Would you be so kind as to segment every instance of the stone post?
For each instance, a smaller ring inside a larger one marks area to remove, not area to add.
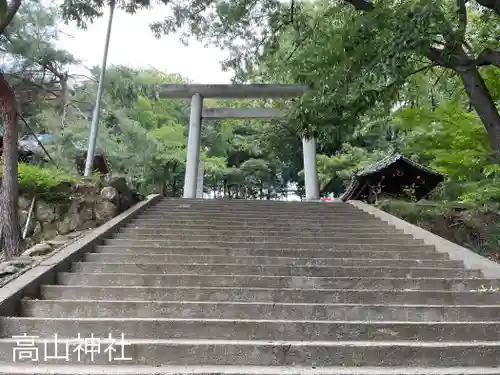
[[[199,94],[194,94],[191,100],[191,104],[187,152],[187,156],[185,172],[184,192],[183,197],[186,198],[195,198],[197,190],[198,168],[200,155],[201,125],[203,102],[203,97]]]
[[[306,200],[319,200],[319,191],[317,171],[316,158],[316,147],[314,138],[302,138],[303,148],[304,174],[305,186]]]

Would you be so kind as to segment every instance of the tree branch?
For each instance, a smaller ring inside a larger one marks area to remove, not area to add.
[[[61,73],[57,67],[56,67],[52,61],[45,62],[43,58],[39,59],[34,58],[30,56],[23,55],[22,57],[27,60],[29,60],[33,63],[38,65],[44,69],[43,73],[45,76],[45,70],[47,70],[55,76],[61,80],[61,85],[64,84],[65,77],[67,81],[67,73],[63,72]],[[7,35],[2,36],[11,44],[15,43],[14,40]],[[2,49],[3,52],[8,53],[14,55],[19,55],[19,53],[12,53],[6,49]],[[18,0],[21,1],[23,0]]]
[[[445,50],[436,49],[431,47],[424,52],[424,54],[428,59],[432,61],[437,65],[454,70],[461,69],[469,69],[472,67],[478,67],[492,65],[500,67],[500,50],[495,50],[486,48],[478,54],[477,59],[469,58],[464,52],[459,50],[454,53],[448,55]]]
[[[500,0],[476,0],[476,2],[483,6],[495,12],[500,16]]]
[[[298,49],[301,45],[300,43],[296,42],[293,48],[286,59],[286,61],[289,61],[293,56]]]
[[[304,32],[303,32],[298,41],[296,40],[294,41],[294,45],[291,51],[286,59],[286,61],[288,61],[292,58],[295,53],[301,46],[303,42],[304,42],[310,38],[312,33],[318,29],[320,20],[327,17],[330,12],[331,14],[331,10],[328,10],[324,12],[322,17],[317,17],[315,21],[313,26]]]
[[[457,9],[458,13],[459,24],[458,39],[461,42],[465,40],[465,36],[467,28],[467,13],[466,4],[467,0],[456,0]]]
[[[68,104],[79,112],[80,116],[86,120],[87,120],[90,118],[84,114],[79,107],[73,104]]]
[[[346,2],[350,4],[357,10],[366,11],[370,11],[374,9],[374,5],[372,4],[371,0],[343,0]]]
[[[444,67],[448,68],[452,68],[452,67],[448,60],[445,56],[445,51],[441,49],[430,47],[423,52],[423,55],[426,57],[435,64]]]
[[[434,88],[444,76],[447,72],[447,70],[443,70],[439,76],[438,76],[436,80],[432,86],[432,88]]]
[[[51,89],[50,88],[43,85],[43,81],[42,83],[38,83],[28,79],[16,73],[4,73],[5,76],[9,76],[13,77],[17,79],[22,83],[26,84],[28,87],[31,86],[35,87],[41,90],[51,94],[57,97],[58,93],[57,94],[57,90]]]
[[[94,78],[87,75],[81,74],[68,74],[68,77],[74,78],[75,77],[82,77],[86,79],[95,83],[98,83],[98,80]]]
[[[422,67],[410,72],[409,73],[405,75],[404,79],[400,80],[397,80],[390,84],[389,86],[393,86],[398,84],[410,77],[417,74],[436,67],[436,64],[434,63]]]
[[[499,67],[500,67],[500,50],[494,50],[487,48],[486,48],[478,54],[478,56],[474,61],[475,65],[478,66],[482,66],[493,65]]]
[[[0,35],[4,34],[5,30],[7,27],[11,22],[18,11],[21,5],[22,0],[12,0],[9,5],[7,13],[5,16],[5,18],[0,21]]]
[[[477,65],[476,61],[468,56],[463,49],[464,48],[460,45],[451,50],[449,49],[439,49],[431,47],[428,48],[423,51],[422,54],[437,65],[442,67],[451,69],[456,71],[458,69],[468,69],[472,67]],[[483,63],[484,66],[489,64]]]

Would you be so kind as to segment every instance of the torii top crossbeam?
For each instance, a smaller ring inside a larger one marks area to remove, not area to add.
[[[196,94],[200,94],[204,98],[236,99],[253,98],[288,98],[299,97],[307,91],[307,86],[287,84],[166,84],[157,86],[157,90],[159,97],[182,98],[189,98]]]

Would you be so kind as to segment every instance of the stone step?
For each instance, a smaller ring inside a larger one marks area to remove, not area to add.
[[[327,258],[331,257],[346,258],[377,259],[425,259],[448,260],[450,256],[446,253],[439,253],[432,249],[416,250],[292,250],[270,249],[244,249],[222,248],[204,248],[144,247],[135,247],[106,245],[96,247],[96,253],[109,253],[132,254],[138,255],[143,254],[187,255],[218,256],[241,257],[241,256],[284,257],[319,258]]]
[[[311,220],[316,218],[331,219],[343,218],[379,220],[375,216],[363,211],[358,210],[354,211],[333,211],[323,212],[319,211],[303,212],[292,210],[287,211],[273,210],[252,210],[242,211],[236,208],[228,209],[217,209],[206,211],[193,209],[175,210],[153,210],[149,209],[140,214],[141,217],[145,216],[164,217],[184,217],[188,218],[195,217],[239,218],[243,219],[259,217],[265,218],[286,219],[292,215],[298,219]]]
[[[207,265],[177,264],[111,263],[89,262],[73,263],[73,271],[89,273],[126,273],[149,274],[170,274],[174,273],[190,275],[194,274],[231,275],[260,275],[293,276],[340,277],[403,277],[412,278],[439,277],[446,278],[469,277],[482,277],[481,271],[455,268],[421,268],[361,267],[357,266],[353,267],[342,266],[337,267],[319,266],[314,267],[302,266],[295,266],[263,265],[255,266],[232,264],[213,264]]]
[[[155,240],[196,241],[222,241],[237,242],[270,241],[282,243],[299,241],[304,242],[315,242],[322,243],[334,241],[348,241],[352,239],[375,240],[408,240],[410,241],[414,239],[411,235],[407,234],[380,233],[374,234],[358,233],[354,234],[348,233],[323,233],[315,235],[306,235],[291,232],[290,234],[282,235],[277,235],[272,233],[240,234],[222,233],[214,232],[206,234],[201,234],[197,232],[185,233],[162,233],[158,231],[157,233],[145,233],[130,231],[121,231],[114,234],[112,238],[117,238],[147,240]]]
[[[242,246],[235,247],[228,245],[207,243],[203,244],[195,243],[190,243],[189,246],[185,245],[164,245],[153,242],[148,242],[144,244],[130,244],[130,241],[120,240],[113,239],[119,243],[113,244],[107,243],[101,246],[107,247],[120,248],[124,250],[131,249],[149,249],[150,252],[170,250],[175,253],[206,251],[216,254],[217,252],[238,251],[244,252],[259,251],[282,252],[290,251],[295,252],[319,252],[342,251],[387,251],[414,252],[432,252],[436,253],[436,248],[432,245],[423,245],[419,244],[415,245],[411,242],[403,245],[397,244],[333,244],[326,248],[321,249],[315,248],[304,248],[298,245],[291,249],[289,244],[274,248],[269,248],[264,244],[253,244],[247,243]]]
[[[92,365],[49,365],[36,363],[36,365],[24,364],[0,365],[0,375],[36,375],[40,374],[49,375],[169,375],[500,375],[500,369],[480,367],[424,367],[335,367],[270,366],[205,366],[201,365],[193,366],[163,366],[117,365],[110,366]]]
[[[122,228],[120,232],[125,233],[158,234],[190,234],[194,232],[204,235],[214,233],[228,235],[259,235],[259,234],[283,236],[295,235],[304,236],[318,236],[334,234],[342,234],[357,235],[364,234],[368,235],[379,234],[405,234],[403,231],[390,228],[385,228],[367,229],[354,227],[350,228],[340,228],[320,229],[312,227],[299,229],[295,228],[270,228],[264,227],[256,228],[243,228],[239,227],[229,228],[222,228],[214,226],[210,227],[206,226],[194,227],[188,227],[180,225],[173,227],[168,225],[153,227],[142,227],[135,225],[129,225]]]
[[[303,231],[309,230],[311,231],[315,230],[320,232],[324,231],[343,230],[348,230],[353,229],[357,231],[378,229],[395,230],[393,226],[381,221],[364,221],[338,220],[334,221],[330,220],[306,221],[292,218],[288,221],[283,221],[269,220],[266,218],[257,218],[253,220],[226,219],[222,220],[215,218],[200,218],[184,219],[171,217],[166,219],[155,219],[139,217],[129,222],[129,226],[140,226],[153,229],[158,228],[168,228],[175,229],[181,227],[185,228],[202,227],[214,228],[224,230],[231,230],[238,229],[243,230],[247,229],[258,230],[281,230],[290,231],[291,229]]]
[[[450,260],[448,253],[438,253],[435,248],[348,204],[218,201],[165,199],[139,216],[78,263],[73,263],[73,272],[58,273],[59,285],[42,285],[38,300],[21,300],[18,317],[0,319],[0,375],[9,367],[34,368],[24,374],[42,373],[38,363],[13,363],[13,349],[20,346],[10,336],[22,334],[41,336],[34,344],[42,354],[47,344],[42,338],[88,336],[106,337],[110,332],[116,339],[125,334],[125,354],[132,360],[111,362],[102,351],[99,357],[78,359],[73,351],[69,361],[62,359],[50,370],[57,361],[40,361],[46,370],[75,375],[88,373],[115,374],[173,374],[193,373],[204,374],[310,374],[359,373],[370,374],[399,373],[440,374],[452,369],[457,374],[467,375],[472,367],[480,365],[488,369],[482,375],[499,371],[500,356],[500,280],[481,279],[481,271],[465,269],[463,263]]]
[[[256,212],[277,214],[291,212],[304,215],[312,214],[316,213],[331,214],[339,213],[368,214],[363,211],[351,205],[328,206],[304,207],[283,206],[279,207],[273,206],[253,206],[221,205],[211,205],[195,206],[193,205],[161,206],[156,205],[148,209],[157,212],[215,212],[219,211],[230,212],[237,212],[242,214]]]
[[[70,299],[66,300],[21,300],[21,316],[45,318],[61,317],[68,318],[83,318],[87,317],[102,318],[173,318],[208,319],[254,319],[295,320],[305,317],[309,320],[375,321],[456,322],[487,321],[497,321],[500,314],[500,305],[449,305],[441,304],[435,305],[385,304],[316,304],[264,302],[215,302],[183,301],[179,302],[149,301],[142,301],[78,300]]]
[[[202,199],[204,200],[185,198],[165,198],[160,202],[156,203],[154,207],[164,207],[175,206],[184,207],[188,205],[195,207],[228,206],[227,207],[241,206],[250,207],[276,207],[302,209],[314,208],[321,209],[344,208],[357,209],[348,203],[337,201],[332,201],[328,202],[322,201],[290,201],[250,199],[246,200],[236,199]]]
[[[354,232],[373,231],[387,231],[398,232],[395,227],[383,222],[375,222],[367,224],[363,222],[355,223],[347,223],[344,221],[335,223],[327,222],[318,222],[313,225],[299,221],[295,223],[272,222],[266,223],[266,221],[250,222],[235,221],[218,223],[210,220],[202,220],[198,219],[179,221],[181,222],[173,221],[153,220],[137,218],[138,219],[131,220],[127,227],[143,227],[153,229],[164,229],[175,230],[179,229],[190,230],[204,229],[237,230],[245,230],[250,229],[256,231],[269,231],[273,230],[288,231],[292,230],[297,231],[304,231],[317,232],[341,230],[350,230]]]
[[[182,205],[202,206],[204,207],[212,205],[241,205],[253,207],[264,206],[293,207],[302,207],[306,208],[311,207],[324,207],[328,205],[333,206],[350,206],[355,209],[356,207],[342,201],[331,201],[329,202],[317,200],[289,201],[274,199],[276,200],[260,199],[240,199],[218,198],[203,199],[197,198],[187,198],[165,197],[162,200],[155,204],[155,206]]]
[[[320,221],[327,222],[339,222],[343,220],[348,220],[354,222],[379,222],[382,220],[365,212],[357,213],[310,213],[304,214],[292,211],[276,213],[270,212],[252,212],[242,213],[238,211],[233,212],[221,210],[215,210],[212,212],[200,212],[196,211],[186,212],[174,212],[170,211],[160,212],[156,212],[147,210],[140,214],[137,218],[145,218],[161,220],[171,220],[176,217],[183,220],[204,219],[216,219],[220,221],[227,220],[235,220],[244,222],[251,220],[260,219],[272,222],[286,222],[295,221],[299,222],[303,221],[308,222]]]
[[[135,219],[129,223],[128,227],[146,227],[152,229],[164,229],[175,230],[179,229],[190,230],[202,229],[217,230],[215,229],[234,231],[238,230],[242,231],[246,230],[261,231],[288,231],[315,232],[326,232],[350,230],[353,232],[381,231],[397,233],[398,232],[394,227],[384,223],[348,223],[344,222],[340,223],[321,222],[312,224],[303,222],[289,223],[282,223],[274,222],[267,224],[265,220],[250,223],[237,221],[227,222],[213,222],[209,220],[165,221],[159,220]]]
[[[83,339],[56,343],[46,339],[35,339],[33,347],[44,354],[44,347],[55,349],[56,344],[59,353],[63,353],[65,346],[69,346],[69,358],[48,359],[45,363],[52,364],[90,364],[94,365],[113,364],[130,364],[159,366],[164,365],[233,365],[256,366],[294,366],[298,365],[315,367],[326,366],[434,366],[451,367],[480,365],[487,367],[498,367],[500,363],[500,343],[495,341],[483,342],[427,342],[387,341],[383,342],[363,341],[287,341],[168,339],[170,340],[136,339],[126,339],[116,342],[99,340],[98,344],[103,346],[102,352],[112,344],[115,350],[93,356],[83,354],[80,359],[74,349],[85,344]],[[17,347],[17,339],[0,339],[0,363],[13,363],[13,349]]]
[[[312,225],[300,223],[291,225],[285,224],[274,223],[267,225],[262,222],[249,224],[236,222],[228,223],[212,223],[208,221],[192,222],[192,221],[164,223],[160,221],[148,221],[144,222],[139,220],[132,221],[121,229],[123,231],[134,231],[135,228],[147,228],[146,232],[181,233],[199,231],[201,235],[206,232],[211,233],[215,231],[222,233],[226,232],[231,233],[281,233],[286,236],[289,232],[306,234],[314,235],[334,233],[346,233],[355,234],[364,233],[375,234],[382,233],[405,234],[404,232],[384,223],[371,225],[342,223],[333,225],[326,223]]]
[[[442,290],[459,291],[500,290],[500,280],[478,279],[460,279],[426,278],[413,279],[401,278],[365,278],[337,277],[333,278],[247,275],[226,276],[222,275],[197,275],[163,274],[91,273],[59,273],[58,278],[58,283],[64,285],[111,286],[153,286],[218,287],[278,288],[323,289],[356,289],[363,290],[367,289],[374,290],[378,289],[389,290]]]
[[[271,208],[276,209],[315,210],[338,210],[343,209],[358,210],[356,207],[348,203],[332,201],[328,202],[292,201],[268,200],[232,200],[210,199],[206,199],[202,201],[189,201],[189,199],[183,198],[175,201],[166,201],[164,200],[155,204],[153,208],[171,207],[186,208],[188,207],[196,209],[209,209],[212,207],[234,208],[263,209]]]
[[[326,258],[301,258],[282,257],[242,256],[238,257],[234,256],[206,255],[179,255],[157,254],[134,254],[112,253],[87,253],[84,258],[85,261],[93,262],[112,263],[132,263],[137,262],[143,264],[181,263],[186,264],[229,264],[252,265],[263,265],[316,266],[383,266],[398,267],[449,268],[464,268],[463,261],[447,260],[407,259],[372,259],[350,258],[336,258],[332,257]]]
[[[40,318],[0,318],[0,327],[2,336],[8,338],[25,333],[31,336],[53,337],[56,332],[59,338],[75,338],[75,331],[82,337],[89,337],[93,335],[104,338],[111,336],[119,339],[122,333],[127,338],[156,339],[243,340],[300,341],[359,341],[371,340],[375,342],[385,341],[498,341],[500,337],[500,322],[425,323],[419,322],[323,321],[295,320],[248,320],[206,319],[202,320],[184,319],[149,318],[54,318],[46,319]]]
[[[237,205],[254,207],[258,206],[289,207],[294,207],[298,208],[305,207],[324,207],[328,205],[331,206],[350,206],[348,203],[337,201],[326,202],[317,200],[315,201],[286,201],[262,199],[239,199],[219,198],[211,199],[189,198],[169,198],[165,197],[159,202],[155,206],[181,205],[185,206],[185,205],[189,204],[193,206],[199,206],[203,207],[212,205],[216,206],[221,205],[229,205],[233,206]],[[354,208],[356,207],[352,206],[350,207]]]
[[[196,205],[189,204],[167,205],[156,204],[148,209],[148,211],[174,211],[201,212],[212,211],[239,212],[243,213],[248,212],[262,212],[279,213],[283,212],[308,213],[340,213],[344,212],[357,213],[361,213],[368,214],[363,211],[349,204],[340,205],[304,206],[300,205],[292,206],[283,205],[279,206],[273,205],[236,205],[232,204],[226,205],[212,205],[208,204]]]
[[[316,215],[329,216],[363,216],[368,217],[373,216],[366,212],[354,208],[330,209],[324,209],[320,210],[316,209],[308,209],[304,210],[290,209],[259,208],[231,207],[192,208],[166,207],[152,207],[147,210],[146,213],[165,215],[199,214],[206,215],[210,214],[214,215],[218,215],[222,212],[232,215],[237,214],[244,216],[255,215],[266,215],[281,216],[289,214],[293,214],[299,216],[312,216]]]
[[[195,247],[200,246],[205,247],[209,244],[213,247],[222,246],[220,247],[248,248],[263,247],[273,249],[331,249],[335,247],[341,247],[346,244],[365,245],[371,245],[375,243],[379,246],[388,246],[386,245],[400,246],[412,244],[417,245],[424,245],[423,240],[413,239],[414,240],[372,238],[359,238],[345,239],[327,242],[318,242],[314,241],[308,242],[301,241],[289,242],[284,241],[282,242],[266,240],[246,242],[242,241],[225,241],[221,239],[217,241],[198,240],[185,240],[149,239],[112,238],[106,240],[105,244],[113,245],[142,246],[178,246]]]
[[[312,225],[319,223],[327,222],[331,224],[350,223],[354,224],[361,223],[367,224],[374,223],[379,223],[382,221],[374,217],[361,216],[357,217],[351,215],[324,217],[317,215],[311,215],[307,217],[302,217],[290,214],[280,216],[262,215],[254,215],[244,216],[236,214],[234,215],[229,215],[226,213],[219,215],[210,214],[204,215],[194,213],[190,215],[184,214],[176,214],[164,215],[143,213],[135,220],[147,220],[163,222],[184,222],[209,221],[222,224],[226,223],[239,222],[253,223],[278,222],[289,224],[299,224],[299,223]]]
[[[247,301],[258,302],[305,303],[348,303],[423,304],[446,304],[491,305],[500,303],[500,292],[464,292],[442,291],[403,291],[381,290],[323,289],[248,288],[236,287],[151,287],[105,286],[45,285],[41,287],[41,299],[105,300],[174,301],[222,301],[243,302]]]
[[[184,199],[169,202],[165,201],[156,203],[152,208],[156,209],[167,208],[190,209],[200,209],[223,208],[228,209],[232,208],[251,209],[298,210],[321,210],[325,211],[338,210],[360,210],[349,203],[339,202],[334,202],[334,204],[328,204],[325,202],[317,202],[321,204],[314,202],[299,202],[272,200],[225,200],[207,200],[196,202],[190,202]]]
[[[335,210],[344,209],[357,210],[357,208],[347,203],[333,201],[329,202],[291,201],[267,200],[237,200],[207,199],[194,201],[186,198],[180,199],[164,200],[155,204],[153,208],[174,207],[184,208],[188,207],[199,209],[203,209],[213,207],[232,208],[236,207],[254,209],[262,209],[266,208],[281,209],[304,210]]]

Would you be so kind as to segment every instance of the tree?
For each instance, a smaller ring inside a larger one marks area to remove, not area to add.
[[[2,176],[0,196],[0,247],[3,251],[6,259],[9,259],[16,254],[20,246],[21,240],[19,229],[19,224],[17,210],[18,184],[17,176],[18,172],[18,153],[17,149],[18,133],[18,116],[17,103],[14,91],[5,78],[2,72],[0,72],[0,110],[4,127],[2,156],[3,162]],[[0,0],[0,35],[3,35],[7,27],[11,22],[18,11],[21,4],[21,0],[14,0],[9,4],[4,0]]]
[[[420,21],[412,24],[417,26],[405,31],[409,23],[392,25],[382,31],[393,31],[396,38],[392,43],[391,48],[393,53],[426,58],[432,65],[452,70],[461,80],[471,103],[478,114],[489,135],[494,151],[500,152],[500,114],[479,70],[482,66],[500,66],[500,44],[498,38],[498,24],[500,14],[499,1],[476,1],[487,10],[475,6],[473,2],[468,10],[466,0],[439,2],[424,1],[403,3],[399,10],[387,9],[365,5],[365,9],[373,13],[366,16],[379,21],[384,17],[392,17],[396,21],[409,21],[415,17]],[[471,15],[482,18],[482,25],[470,25],[467,18]],[[472,39],[470,33],[483,32],[483,37]],[[398,45],[398,41],[408,47],[401,49]],[[491,27],[491,32],[484,34],[487,27]]]
[[[58,37],[58,21],[57,8],[40,4],[37,0],[25,0],[17,15],[0,38],[0,49],[8,57],[3,65],[4,73],[13,87],[17,95],[21,112],[26,118],[38,110],[37,105],[55,105],[60,113],[64,112],[68,96],[68,65],[75,63],[74,57],[67,52],[55,47],[54,42]]]
[[[184,168],[188,108],[183,101],[156,98],[150,87],[167,81],[184,82],[185,78],[172,74],[168,74],[151,69],[137,70],[120,66],[111,66],[108,71],[110,76],[106,81],[102,103],[101,125],[97,140],[98,150],[106,156],[114,175],[120,175],[126,178],[131,185],[145,193],[157,191],[178,196],[182,191],[180,181]],[[64,129],[60,125],[60,116],[49,109],[39,114],[39,119],[50,131],[53,141],[48,147],[58,160],[58,164],[74,170],[74,158],[87,146],[89,120],[92,112],[93,100],[96,94],[96,78],[90,78],[74,86],[72,95],[68,102],[72,107],[68,109]],[[92,72],[98,76],[99,70]]]
[[[0,248],[2,248],[7,259],[15,255],[19,251],[21,242],[17,212],[18,184],[17,178],[18,172],[17,142],[18,138],[18,104],[14,90],[12,86],[5,77],[3,70],[0,74],[0,109],[3,121],[4,132],[3,137],[3,165],[0,198]],[[90,4],[86,1],[76,0],[66,0],[62,5],[64,19],[68,21],[78,19],[78,25],[84,28],[85,24],[82,20],[91,20],[100,15],[101,8],[105,5],[104,1],[98,0]],[[23,2],[22,0],[11,0],[9,4],[6,0],[0,0],[0,36],[7,39],[13,35],[7,35],[8,28],[13,22]],[[50,63],[54,58],[47,60],[37,59],[41,56],[36,56],[35,62],[60,80],[63,89],[59,112],[64,114],[66,106],[66,90],[67,75]],[[122,4],[128,11],[132,12],[147,5],[134,1]],[[9,52],[26,56],[26,51],[19,50],[19,40],[15,38],[8,41],[14,49]]]
[[[66,95],[67,73],[63,70],[66,64],[73,62],[73,58],[66,52],[57,50],[53,45],[55,26],[54,9],[42,7],[36,1],[25,1],[21,8],[21,0],[11,1],[8,6],[5,0],[0,0],[0,48],[7,58],[0,74],[0,108],[3,122],[2,181],[0,193],[0,247],[7,259],[17,254],[21,243],[17,210],[18,184],[18,137],[19,131],[18,122],[20,109],[27,109],[35,101],[51,96],[62,100],[57,104],[60,113],[64,112]],[[59,91],[54,94],[55,88]]]
[[[15,95],[12,89],[3,76],[0,74],[0,109],[4,126],[3,139],[3,161],[2,180],[0,196],[0,248],[3,249],[5,258],[10,259],[18,249],[21,243],[17,210],[18,184],[17,178],[18,138],[17,124],[18,120],[18,114]]]
[[[179,196],[182,191],[180,186],[183,179],[187,149],[187,138],[185,132],[185,127],[182,125],[164,125],[151,132],[158,145],[158,148],[154,155],[153,167],[155,180],[160,182],[161,186],[161,193],[166,196],[170,195],[175,197]]]
[[[416,73],[433,69],[449,70],[459,77],[471,104],[478,114],[490,138],[494,152],[500,152],[500,117],[491,94],[480,71],[486,66],[500,67],[500,45],[498,37],[498,23],[500,19],[493,5],[484,9],[471,2],[468,10],[462,0],[437,2],[424,0],[413,1],[381,2],[372,5],[367,2],[358,8],[364,11],[358,12],[338,6],[336,16],[317,21],[320,27],[305,29],[310,31],[307,41],[294,42],[282,52],[288,54],[295,50],[290,62],[294,78],[319,89],[312,93],[311,101],[306,98],[303,107],[309,109],[307,117],[302,109],[298,115],[299,121],[309,123],[322,117],[335,124],[353,124],[359,117],[378,104],[394,105],[398,100],[399,92]],[[319,49],[319,45],[336,46],[336,53]],[[328,102],[328,113],[323,109]],[[332,7],[327,6],[325,11],[331,11]],[[314,53],[316,58],[306,58]],[[488,2],[481,2],[484,7]]]
[[[273,69],[273,77],[308,84],[313,90],[296,110],[296,123],[304,133],[317,131],[319,127],[335,123],[351,124],[370,108],[384,100],[396,101],[398,91],[414,73],[439,67],[450,70],[459,77],[473,107],[476,111],[490,137],[494,151],[500,152],[500,116],[480,71],[485,66],[500,67],[499,21],[500,9],[498,0],[447,0],[438,2],[431,0],[402,0],[394,2],[363,0],[352,0],[306,3],[265,0],[250,2],[211,0],[203,2],[180,0],[169,4],[175,10],[170,17],[151,25],[156,35],[182,30],[188,35],[217,44],[232,51],[225,67],[237,68],[240,79],[264,80],[269,77],[265,70]],[[335,43],[338,52],[325,57],[321,50]],[[275,72],[283,67],[284,60],[291,67],[281,74]],[[262,56],[273,66],[262,64]],[[325,112],[326,101],[330,110]]]

